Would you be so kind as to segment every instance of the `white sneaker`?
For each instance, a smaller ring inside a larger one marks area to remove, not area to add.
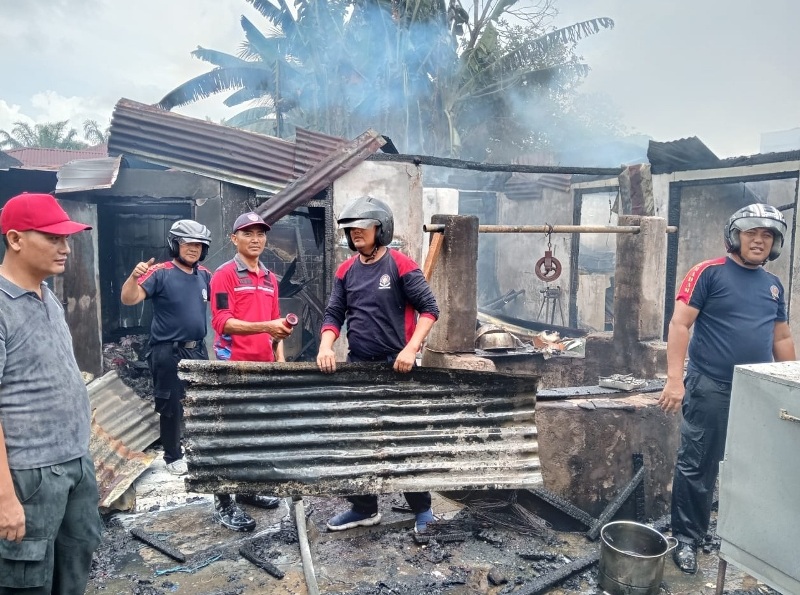
[[[184,459],[180,459],[166,465],[167,471],[172,474],[178,476],[184,475],[188,473],[188,468],[186,463]]]

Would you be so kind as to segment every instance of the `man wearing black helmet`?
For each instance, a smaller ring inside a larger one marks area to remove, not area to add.
[[[320,370],[332,374],[336,368],[333,346],[346,319],[349,351],[348,362],[389,362],[397,372],[410,372],[422,343],[439,315],[438,306],[429,286],[416,263],[400,252],[388,248],[393,236],[394,225],[392,212],[385,203],[372,197],[360,197],[346,206],[338,220],[339,228],[344,230],[350,249],[357,253],[338,268],[334,287],[325,312],[317,361]],[[329,520],[327,526],[330,531],[346,530],[354,527],[374,525],[380,522],[377,495],[361,495],[349,497],[352,507]],[[422,533],[433,519],[430,492],[406,492],[405,497],[416,516],[415,531]]]
[[[677,295],[667,341],[668,378],[658,403],[664,411],[672,413],[682,411],[681,438],[673,481],[672,502],[672,534],[679,542],[672,555],[676,565],[684,572],[694,574],[697,570],[697,547],[708,531],[714,489],[725,446],[732,377],[735,365],[795,360],[795,349],[788,324],[783,285],[778,278],[764,269],[763,265],[779,256],[784,242],[786,224],[781,212],[768,204],[753,204],[738,210],[730,218],[724,229],[724,240],[728,256],[699,263],[690,270],[683,281]],[[689,362],[684,379],[684,362],[688,352]]]
[[[181,426],[183,414],[182,400],[185,395],[184,387],[178,376],[177,363],[182,359],[206,360],[208,356],[204,341],[207,329],[207,305],[210,293],[211,272],[199,264],[207,255],[211,238],[209,229],[194,220],[179,220],[172,225],[167,237],[167,245],[172,261],[156,264],[154,258],[137,264],[121,289],[121,302],[129,307],[148,299],[152,300],[153,316],[151,328],[149,361],[154,386],[155,408],[160,417],[160,440],[164,449],[164,458],[167,470],[174,475],[187,474],[187,467],[181,450]]]

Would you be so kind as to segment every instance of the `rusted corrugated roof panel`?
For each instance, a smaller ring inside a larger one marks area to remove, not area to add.
[[[534,413],[537,378],[452,369],[418,368],[408,374],[398,374],[385,364],[340,364],[335,375],[321,374],[314,363],[271,364],[247,362],[182,360],[179,375],[188,382],[185,410],[187,459],[190,472],[186,488],[192,491],[242,493],[261,491],[280,495],[315,494],[340,495],[402,491],[525,488],[541,484]]]
[[[108,156],[107,146],[103,144],[97,146],[79,150],[44,148],[25,148],[6,150],[6,154],[21,162],[23,168],[46,169],[57,169],[67,163],[76,160],[93,159]]]
[[[152,163],[272,193],[279,191],[295,178],[299,163],[311,163],[331,147],[331,137],[308,131],[301,133],[302,145],[277,138],[181,115],[122,98],[115,107],[110,128],[109,155],[130,154]]]
[[[145,471],[155,458],[155,454],[140,452],[159,439],[159,419],[151,404],[141,398],[122,382],[116,371],[112,371],[90,383],[87,387],[92,411],[92,432],[89,449],[94,461],[100,496],[100,507],[108,507]]]
[[[326,157],[347,143],[346,140],[338,137],[330,136],[300,128],[296,128],[295,137],[297,148],[295,167],[295,176],[296,178],[307,172],[313,165],[321,161]]]
[[[155,453],[146,453],[132,450],[105,430],[93,418],[91,427],[90,452],[93,458],[100,497],[99,506],[108,509],[133,483],[149,466],[156,457]]]
[[[122,159],[122,155],[115,157],[109,157],[69,162],[58,170],[56,190],[56,194],[111,188],[117,179]]]
[[[298,178],[277,194],[257,207],[256,211],[269,223],[275,222],[292,211],[297,207],[311,200],[320,191],[329,185],[336,179],[362,162],[386,143],[385,139],[374,130],[367,130],[354,140],[339,148],[308,170],[302,177]]]
[[[159,417],[154,411],[152,403],[141,398],[120,379],[116,371],[112,371],[96,379],[87,386],[90,402],[96,421],[111,435],[133,450],[144,450],[159,439]]]

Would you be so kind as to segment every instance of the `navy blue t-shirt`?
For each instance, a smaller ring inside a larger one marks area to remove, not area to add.
[[[732,382],[734,365],[773,362],[773,344],[775,323],[787,320],[784,289],[778,277],[762,268],[752,269],[741,266],[730,258],[725,257],[699,263],[688,272],[682,283],[676,299],[700,311],[693,326],[693,334],[688,348],[689,365],[702,374],[722,382]]]
[[[192,273],[186,273],[171,262],[155,264],[138,279],[138,284],[143,288],[153,305],[153,317],[151,329],[151,343],[204,340],[207,330],[207,306],[210,289],[211,272],[203,266],[196,267]]]
[[[432,292],[417,264],[409,257],[397,251],[389,249],[377,262],[366,264],[361,262],[358,253],[346,261],[337,269],[335,284],[326,309],[321,331],[332,330],[338,335],[346,318],[349,350],[357,358],[377,358],[396,355],[406,346],[416,327],[415,313],[435,319],[439,317],[439,310]]]

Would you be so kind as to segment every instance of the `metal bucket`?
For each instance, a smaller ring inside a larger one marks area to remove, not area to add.
[[[666,537],[651,527],[631,521],[616,521],[605,525],[601,531],[601,554],[599,564],[598,585],[611,595],[655,595],[659,592],[664,570],[664,558],[679,544],[674,537]]]

